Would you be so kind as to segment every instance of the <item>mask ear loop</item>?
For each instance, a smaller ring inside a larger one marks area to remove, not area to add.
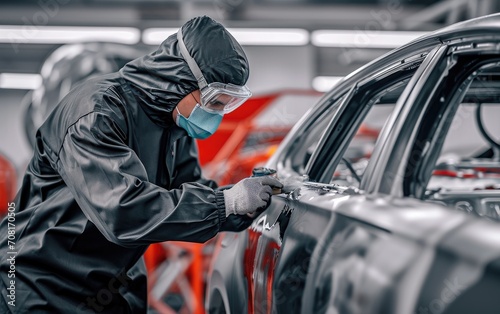
[[[175,108],[177,111],[178,115],[176,119],[177,120],[179,119],[179,116],[181,116],[185,118],[186,120],[187,118],[182,115],[182,112],[181,114],[178,108],[178,106],[175,107]],[[196,102],[197,104],[197,106],[198,106],[202,107],[201,106],[192,93],[190,93],[190,94]],[[197,107],[195,105],[195,107],[191,112],[195,110],[194,109]],[[177,123],[177,121],[175,122]]]
[[[180,127],[180,119],[181,115],[183,118],[183,116],[180,112],[177,106],[175,107],[177,111],[177,116],[175,121],[176,125]]]

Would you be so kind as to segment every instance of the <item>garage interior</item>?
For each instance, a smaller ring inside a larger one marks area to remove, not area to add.
[[[85,73],[86,62],[71,55],[81,43],[97,45],[89,50],[102,50],[125,49],[119,53],[127,54],[130,48],[130,60],[153,51],[168,36],[193,17],[207,15],[222,23],[242,45],[250,63],[250,77],[247,84],[253,95],[249,102],[255,105],[248,121],[240,117],[228,122],[229,128],[237,123],[247,123],[241,132],[256,132],[273,124],[276,134],[257,135],[252,139],[258,144],[262,137],[270,136],[273,145],[278,144],[298,120],[327,92],[343,78],[362,66],[419,37],[455,23],[500,12],[500,2],[494,0],[217,0],[3,0],[0,5],[0,166],[0,211],[0,215],[7,215],[6,203],[11,202],[22,182],[24,173],[33,154],[34,133],[67,90],[62,84],[74,85],[81,78],[76,72]],[[149,301],[149,313],[206,313],[204,303],[206,271],[214,246],[201,246],[177,242],[151,247],[146,265],[150,272]],[[209,166],[211,161],[228,164],[242,161],[215,146],[200,143],[199,148],[204,174],[210,177],[216,177],[222,185],[234,184],[236,180],[251,175],[251,169],[263,165],[276,148],[248,160],[241,166],[242,172],[226,178]],[[375,114],[370,117],[372,125],[381,128],[388,114]],[[51,87],[52,99],[33,103],[36,97],[47,95]],[[471,130],[459,127],[457,131],[467,137]],[[59,62],[61,58],[75,59],[75,64]],[[52,77],[57,86],[46,85]]]
[[[27,90],[40,85],[38,76],[19,77],[14,74],[38,74],[46,58],[59,46],[79,40],[68,35],[61,39],[52,37],[36,39],[48,27],[95,27],[99,28],[122,27],[133,29],[133,38],[125,39],[123,44],[148,45],[144,48],[147,52],[160,42],[162,37],[148,40],[149,30],[159,28],[175,29],[194,16],[207,15],[224,22],[224,26],[236,28],[267,28],[292,29],[291,42],[274,43],[272,38],[245,45],[245,50],[252,65],[252,72],[248,85],[255,94],[264,93],[282,89],[312,89],[324,92],[329,89],[332,83],[370,61],[422,34],[460,21],[500,11],[495,0],[453,1],[425,0],[421,1],[394,0],[320,1],[280,1],[266,0],[244,1],[223,0],[153,1],[114,0],[98,1],[26,1],[3,1],[1,5],[0,20],[3,26],[0,47],[0,95],[2,100],[1,133],[10,135],[1,141],[0,149],[6,157],[14,163],[17,171],[21,172],[31,156],[30,148],[23,134],[23,108],[19,105]],[[327,38],[323,42],[318,31],[349,31],[337,42]],[[388,35],[384,42],[378,41],[380,35]],[[392,37],[394,31],[401,32]],[[12,32],[6,26],[14,27]]]

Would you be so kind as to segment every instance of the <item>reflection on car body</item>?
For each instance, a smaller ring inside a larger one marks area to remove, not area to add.
[[[500,108],[500,15],[492,15],[451,26],[420,38],[383,56],[348,76],[323,97],[292,129],[266,166],[277,170],[280,178],[301,178],[302,182],[293,195],[283,194],[273,196],[270,206],[247,231],[239,234],[224,234],[214,258],[207,291],[208,312],[260,313],[500,313],[500,223],[500,183],[499,124]],[[379,119],[384,124],[376,139],[361,143],[355,139],[362,125],[369,125],[371,116],[381,108],[387,109]]]

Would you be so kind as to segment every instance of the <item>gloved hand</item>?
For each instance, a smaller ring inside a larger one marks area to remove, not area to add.
[[[224,231],[239,232],[244,230],[248,228],[252,223],[254,219],[246,215],[236,215],[232,214],[227,217],[225,221],[222,225],[220,229],[221,232]]]
[[[261,177],[252,177],[244,179],[235,184],[232,188],[223,191],[224,195],[226,211],[226,217],[231,214],[242,215],[264,209],[268,206],[272,193],[272,187],[281,188],[283,186],[277,179],[270,176],[263,176]]]

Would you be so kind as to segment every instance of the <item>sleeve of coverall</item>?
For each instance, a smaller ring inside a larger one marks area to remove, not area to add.
[[[104,236],[111,242],[124,246],[135,246],[171,240],[177,240],[195,242],[205,242],[216,234],[225,220],[225,210],[223,194],[199,183],[183,184],[177,189],[167,190],[149,182],[143,165],[136,154],[125,143],[123,133],[109,117],[101,113],[93,112],[81,118],[68,129],[58,156],[57,169],[74,196],[78,204],[88,219],[93,222]]]

